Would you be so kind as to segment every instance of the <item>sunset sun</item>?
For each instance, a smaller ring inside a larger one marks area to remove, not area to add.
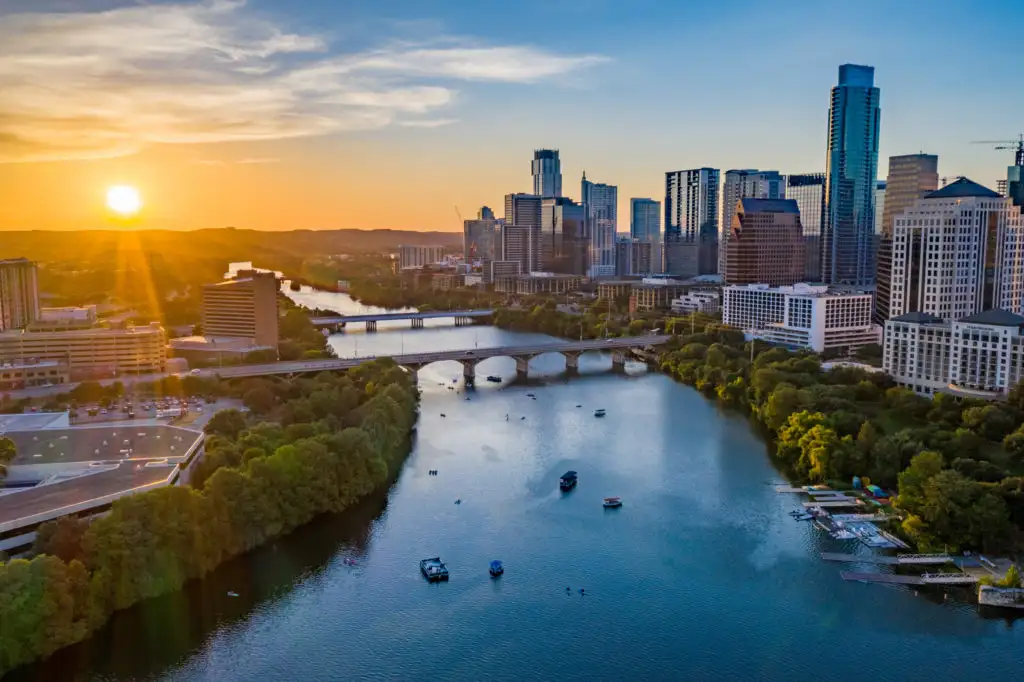
[[[109,188],[106,197],[106,203],[108,208],[113,212],[122,216],[131,216],[137,214],[142,205],[141,197],[138,191],[133,187],[125,185],[117,185]]]

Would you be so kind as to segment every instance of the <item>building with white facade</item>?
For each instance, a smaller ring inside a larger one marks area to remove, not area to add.
[[[739,201],[744,198],[761,199],[785,199],[786,179],[776,171],[760,171],[755,169],[727,170],[722,179],[719,206],[719,215],[718,250],[719,258],[718,273],[724,273],[726,248],[732,225],[732,220]]]
[[[869,291],[834,291],[825,285],[813,285],[801,283],[791,286],[776,287],[760,284],[725,287],[723,291],[723,323],[741,329],[752,337],[791,347],[806,347],[818,352],[834,349],[852,349],[881,341],[881,328],[871,323],[872,295]]]
[[[666,173],[666,187],[664,233],[664,271],[673,276],[686,277],[716,273],[718,262],[719,170],[712,168],[700,168]]]
[[[535,151],[531,167],[533,183],[533,194],[546,198],[562,196],[562,180],[559,154],[558,150],[540,149]]]
[[[417,245],[399,245],[399,269],[418,267],[439,264],[443,259],[443,247],[439,246]]]
[[[689,314],[695,312],[709,314],[718,314],[721,310],[722,292],[718,289],[693,289],[670,302],[671,311],[676,314]]]
[[[940,392],[985,399],[1000,399],[1024,377],[1024,317],[1007,311],[993,309],[974,314],[955,321],[948,321],[932,314],[913,312],[889,319],[886,323],[883,358],[883,367],[898,384],[925,396]]]
[[[910,312],[923,312],[951,322],[995,307],[1020,314],[1024,302],[1024,218],[1010,200],[965,178],[961,178],[929,194],[893,218],[893,237],[889,311],[890,317],[898,317]]]
[[[617,207],[618,199],[616,186],[588,181],[584,170],[581,186],[582,202],[586,216],[590,250],[588,276],[593,277],[612,276],[616,274],[616,253]]]

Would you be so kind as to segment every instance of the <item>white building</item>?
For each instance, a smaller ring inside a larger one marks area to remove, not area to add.
[[[694,289],[675,299],[671,303],[671,311],[676,314],[688,314],[696,312],[710,314],[721,312],[721,291],[717,289],[700,290]]]
[[[909,312],[922,312],[952,321],[992,308],[1020,313],[1024,304],[1024,218],[1010,200],[965,178],[961,178],[929,194],[894,218],[889,315],[896,318]]]
[[[582,201],[586,215],[590,244],[588,276],[593,277],[612,276],[616,274],[617,191],[617,186],[587,181],[584,170],[581,186]]]
[[[399,269],[415,267],[422,267],[426,265],[433,265],[441,262],[443,258],[443,248],[439,246],[409,245],[399,245]]]
[[[743,330],[752,337],[792,347],[807,347],[819,353],[830,349],[853,348],[881,342],[881,327],[871,324],[872,294],[868,292],[831,290],[825,285],[801,284],[772,288],[763,284],[725,287],[723,291],[723,323]]]
[[[727,170],[722,181],[721,198],[718,208],[719,241],[718,250],[718,273],[725,273],[725,252],[738,202],[743,198],[766,199],[786,199],[786,179],[777,171],[760,171],[755,169]]]
[[[898,384],[924,395],[931,395],[937,392],[988,399],[1002,398],[1024,376],[1024,317],[1007,311],[992,309],[951,322],[931,314],[914,312],[890,319],[886,322],[883,361],[883,367]]]

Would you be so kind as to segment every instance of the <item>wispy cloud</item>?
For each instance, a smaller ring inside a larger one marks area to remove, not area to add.
[[[352,54],[318,36],[289,32],[247,7],[245,0],[208,0],[199,3],[132,6],[99,12],[25,13],[0,17],[0,162],[106,157],[128,154],[153,143],[180,144],[275,139],[379,128],[394,124],[410,127],[437,127],[455,120],[430,116],[456,104],[458,82],[481,81],[530,84],[586,68],[606,58],[593,55],[564,55],[529,46],[489,46],[453,39],[431,44],[387,43],[372,51]]]
[[[280,162],[280,159],[275,157],[251,157],[232,160],[201,158],[203,159],[195,159],[193,162],[200,165],[217,166],[226,166],[235,164],[242,165],[272,164]]]

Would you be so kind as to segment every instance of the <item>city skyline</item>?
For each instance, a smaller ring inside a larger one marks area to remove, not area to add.
[[[0,106],[0,181],[17,200],[0,205],[0,230],[104,228],[194,229],[229,226],[267,230],[377,228],[461,231],[453,204],[467,214],[479,205],[499,205],[504,194],[531,191],[528,162],[531,149],[559,148],[564,178],[579,177],[583,169],[619,188],[619,212],[627,216],[629,197],[661,197],[664,173],[685,168],[774,168],[783,174],[824,172],[828,98],[838,64],[872,65],[884,95],[880,158],[926,150],[942,156],[945,174],[968,176],[991,187],[1004,176],[1013,154],[969,143],[979,139],[1008,139],[1021,132],[1013,114],[1024,106],[1024,94],[1006,86],[997,68],[1002,27],[1024,17],[1024,8],[1013,2],[996,3],[982,16],[955,2],[932,3],[923,15],[914,2],[898,8],[871,1],[827,42],[813,36],[837,22],[841,9],[801,3],[768,11],[748,2],[743,12],[705,7],[696,12],[652,0],[626,8],[602,0],[586,3],[526,3],[516,8],[480,8],[456,1],[443,8],[402,1],[386,17],[366,7],[288,7],[276,0],[154,3],[145,7],[121,0],[89,0],[83,3],[14,1],[0,10],[4,98]],[[664,92],[663,65],[687,46],[716,45],[736,31],[748,38],[701,70],[676,72],[672,92]],[[145,205],[137,220],[114,219],[104,205],[104,193],[117,183],[139,187]],[[718,76],[762,53],[779,31],[790,40],[771,42],[774,60],[754,67],[740,88],[723,89]],[[892,38],[913,28],[944,46],[941,64],[926,54],[908,56]],[[750,97],[776,102],[751,126],[743,113]],[[671,125],[653,108],[634,104],[655,97],[676,112]],[[541,11],[542,7],[556,19],[547,26],[508,19]],[[959,27],[970,21],[972,41],[960,40]],[[112,73],[98,77],[85,62],[91,61]],[[42,92],[35,82],[64,84]],[[562,34],[566,21],[581,29]],[[875,22],[884,6],[885,25]],[[955,94],[944,84],[960,82]],[[401,202],[390,196],[401,186]]]

